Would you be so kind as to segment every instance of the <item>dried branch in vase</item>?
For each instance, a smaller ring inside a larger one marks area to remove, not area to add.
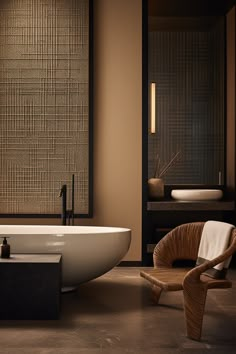
[[[154,177],[152,178],[162,178],[173,165],[179,160],[180,156],[180,151],[178,151],[171,159],[171,160],[162,167],[161,166],[161,162],[159,154],[157,154],[156,159],[155,169],[154,172]]]

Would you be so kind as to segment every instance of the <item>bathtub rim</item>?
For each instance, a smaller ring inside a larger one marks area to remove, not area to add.
[[[130,228],[117,227],[109,226],[84,226],[76,225],[72,226],[68,225],[64,226],[65,225],[31,225],[21,224],[23,225],[17,224],[13,225],[7,224],[3,224],[5,225],[0,225],[0,235],[8,234],[15,235],[19,234],[40,235],[48,234],[53,235],[58,235],[62,234],[67,235],[72,234],[88,234],[88,235],[121,233],[129,232],[132,233]]]

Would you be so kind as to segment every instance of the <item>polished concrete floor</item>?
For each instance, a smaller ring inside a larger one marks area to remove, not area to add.
[[[146,281],[139,276],[140,268],[131,268],[117,267],[105,275],[97,279],[80,286],[77,292],[62,294],[61,318],[57,321],[0,321],[0,353],[8,354],[73,354],[80,353],[89,354],[102,353],[106,354],[141,353],[175,354],[180,353],[202,354],[209,353],[215,354],[222,353],[230,354],[236,352],[236,270],[231,270],[229,276],[234,279],[233,289],[209,291],[204,320],[202,342],[197,342],[186,338],[182,302],[182,296],[181,292],[163,294],[159,306],[152,306],[150,298],[150,290]]]

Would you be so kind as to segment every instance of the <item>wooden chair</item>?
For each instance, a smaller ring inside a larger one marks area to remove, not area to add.
[[[174,260],[196,260],[197,258],[199,245],[204,224],[204,222],[196,222],[194,223],[184,224],[177,227],[167,234],[156,246],[153,254],[154,268],[147,271],[144,270],[140,272],[140,275],[151,283],[153,296],[155,303],[158,304],[162,291],[174,291],[183,290],[183,297],[187,336],[192,339],[197,340],[201,340],[202,325],[206,298],[208,289],[221,288],[228,288],[232,287],[232,282],[227,279],[217,280],[202,274],[204,272],[225,260],[236,251],[236,227],[232,230],[231,235],[230,244],[226,251],[216,258],[213,259],[193,268],[176,268],[172,267]]]

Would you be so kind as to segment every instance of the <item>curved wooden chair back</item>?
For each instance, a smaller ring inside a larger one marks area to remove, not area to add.
[[[153,259],[154,267],[171,267],[174,261],[183,259],[190,260],[196,260],[202,232],[205,222],[195,222],[181,225],[175,228],[162,238],[156,246],[153,253]]]

